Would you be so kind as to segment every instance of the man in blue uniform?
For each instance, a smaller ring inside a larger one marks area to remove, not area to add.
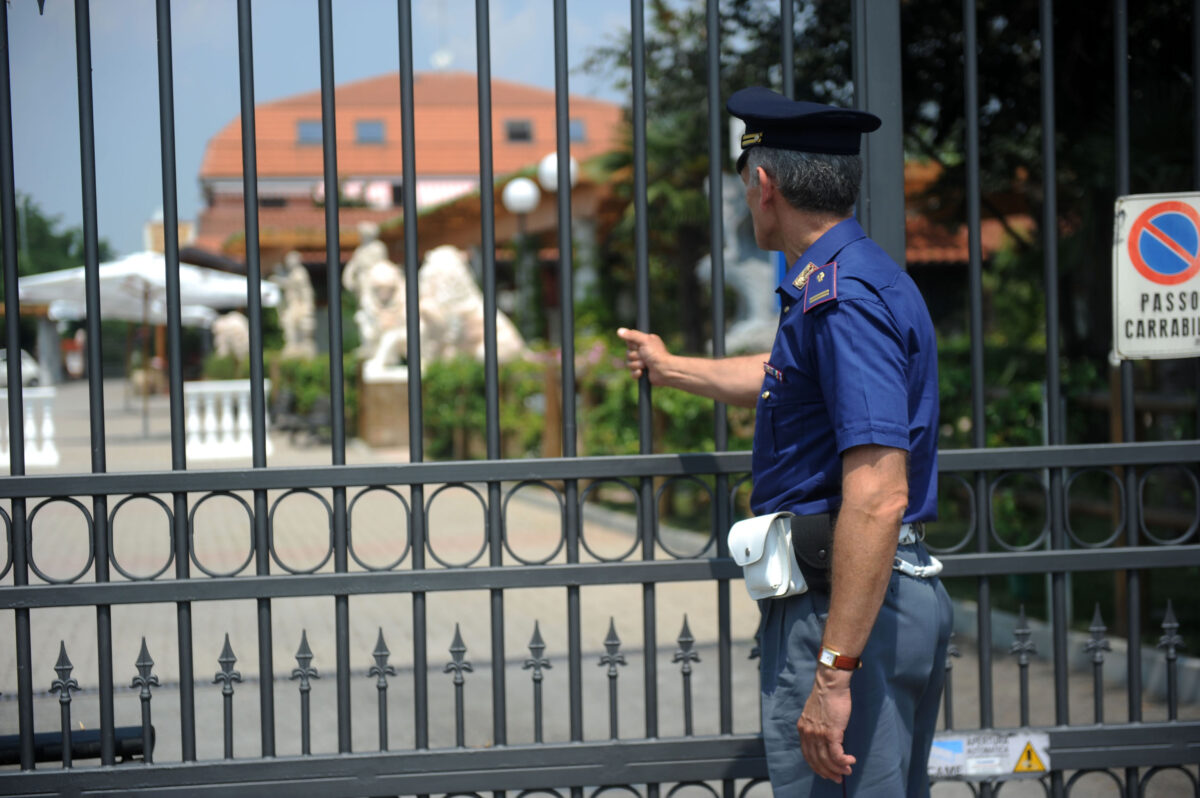
[[[779,285],[780,323],[771,353],[714,360],[671,355],[656,335],[621,328],[632,375],[732,404],[757,407],[751,505],[756,516],[786,510],[811,523],[832,525],[832,553],[828,585],[815,584],[803,594],[762,602],[761,665],[763,732],[774,795],[778,796],[928,796],[927,761],[938,712],[951,619],[950,603],[919,537],[922,523],[936,515],[938,390],[935,334],[925,304],[912,280],[867,236],[852,215],[862,174],[860,136],[880,126],[874,114],[788,99],[763,87],[736,91],[726,108],[747,123],[738,168],[760,248],[784,252],[791,267]]]

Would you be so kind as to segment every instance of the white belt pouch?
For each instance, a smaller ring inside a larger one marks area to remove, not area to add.
[[[805,593],[808,587],[802,574],[792,545],[790,519],[793,514],[787,511],[745,519],[734,524],[728,533],[728,543],[731,555],[737,564],[743,568],[746,588],[753,600],[778,598]]]

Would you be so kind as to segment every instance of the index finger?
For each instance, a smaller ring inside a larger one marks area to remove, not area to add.
[[[646,338],[646,334],[639,331],[622,327],[617,329],[617,336],[627,343],[632,345],[636,345]]]

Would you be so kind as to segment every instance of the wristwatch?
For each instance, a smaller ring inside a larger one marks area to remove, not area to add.
[[[820,664],[832,669],[852,671],[862,667],[862,661],[860,657],[852,657],[844,655],[826,646],[822,646],[819,653],[818,660]]]

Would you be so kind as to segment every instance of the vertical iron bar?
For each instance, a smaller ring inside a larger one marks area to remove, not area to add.
[[[219,670],[215,673],[213,683],[222,683],[223,711],[224,752],[224,759],[233,759],[233,706],[232,701],[234,693],[233,683],[242,681],[241,673],[233,668],[236,663],[236,657],[232,650],[228,633],[226,633],[222,650],[218,657]]]
[[[1167,677],[1167,717],[1170,722],[1178,719],[1177,663],[1179,647],[1183,645],[1183,638],[1177,634],[1180,625],[1174,613],[1172,600],[1168,599],[1165,615],[1161,626],[1164,633],[1160,638],[1157,647],[1165,651],[1165,662]]]
[[[160,149],[162,166],[164,255],[166,262],[166,277],[168,332],[168,367],[170,398],[170,425],[172,470],[186,470],[186,449],[180,309],[177,183],[174,114],[172,41],[169,0],[156,0],[160,128]],[[183,761],[194,761],[196,757],[195,736],[195,706],[191,601],[181,601],[176,604],[177,632],[179,656],[181,757]],[[173,493],[173,543],[176,579],[189,579],[190,560],[188,550],[187,520],[188,516],[186,491]]]
[[[944,685],[943,717],[945,730],[949,730],[953,729],[953,699],[952,701],[953,687],[952,680],[953,672],[951,667],[947,667]]]
[[[138,658],[135,663],[138,673],[131,681],[131,687],[140,687],[139,697],[141,705],[143,761],[147,764],[153,763],[153,734],[151,720],[151,687],[159,685],[159,678],[151,673],[154,664],[149,654],[145,639],[143,636]]]
[[[76,55],[80,130],[84,243],[88,338],[89,404],[91,419],[91,464],[93,473],[104,473],[106,468],[103,386],[101,357],[99,263],[93,98],[91,77],[90,12],[88,0],[75,0]],[[101,763],[107,765],[115,764],[111,608],[107,605],[96,605]],[[96,583],[109,582],[109,542],[107,496],[93,496],[93,544]]]
[[[402,154],[402,180],[406,289],[406,303],[410,462],[419,464],[423,459],[423,427],[420,348],[417,219],[414,128],[412,22],[411,0],[398,0],[398,26],[401,96]],[[419,750],[428,749],[428,704],[426,594],[421,590],[412,593],[413,635],[413,662],[415,747]],[[423,485],[413,484],[410,495],[413,571],[425,569],[426,525]]]
[[[1103,666],[1105,657],[1104,652],[1111,650],[1111,645],[1105,637],[1106,628],[1101,617],[1099,604],[1096,602],[1093,618],[1089,630],[1091,637],[1085,645],[1085,650],[1092,655],[1093,669],[1093,683],[1094,723],[1099,724],[1104,723],[1103,686]]]
[[[388,684],[387,677],[396,674],[396,668],[388,664],[389,651],[383,638],[382,628],[380,626],[376,646],[372,654],[375,664],[369,669],[368,675],[376,675],[379,749],[385,752],[388,748],[388,718],[387,695]]]
[[[1059,371],[1058,252],[1057,214],[1054,37],[1053,0],[1040,0],[1042,157],[1044,206],[1042,223],[1046,328],[1046,374],[1048,409],[1044,422],[1050,445],[1063,444],[1060,412],[1061,381]],[[1058,571],[1051,573],[1053,646],[1056,724],[1069,724],[1066,573]],[[1058,550],[1066,547],[1062,503],[1063,479],[1062,469],[1050,469],[1049,509],[1051,530],[1051,548]],[[1052,793],[1058,798],[1065,794],[1062,771],[1056,770],[1050,773]]]
[[[1114,4],[1115,134],[1116,196],[1128,194],[1131,188],[1130,169],[1130,120],[1128,46],[1128,9],[1126,0],[1117,0]],[[1140,722],[1142,718],[1142,700],[1140,574],[1137,570],[1126,570],[1127,660],[1127,709],[1129,722]],[[1133,375],[1132,362],[1125,360],[1120,365],[1120,400],[1122,439],[1126,443],[1136,441]],[[1138,529],[1137,474],[1134,466],[1126,466],[1123,471],[1125,543],[1129,546],[1138,546]],[[1139,769],[1135,767],[1125,768],[1125,795],[1129,798],[1138,796]],[[1200,27],[1194,27],[1193,59],[1200,58]]]
[[[883,121],[880,130],[862,140],[863,188],[858,205],[859,219],[866,232],[903,269],[906,264],[904,213],[905,207],[900,22],[900,0],[855,0],[853,7],[853,54],[855,107],[875,114]]]
[[[345,409],[340,264],[339,201],[336,190],[327,190],[325,205],[326,248],[331,412],[331,459],[334,466],[345,465]],[[337,186],[336,109],[331,0],[318,0],[324,171],[325,186]],[[351,716],[348,594],[334,595],[336,650],[336,687],[338,714],[338,751],[343,754],[351,751]],[[335,573],[345,573],[348,569],[347,540],[346,493],[344,487],[333,487],[333,532]]]
[[[15,179],[12,128],[11,77],[9,58],[8,3],[0,3],[0,48],[4,49],[0,63],[0,225],[7,231],[17,231]],[[34,770],[34,725],[30,617],[28,608],[14,609],[18,698],[19,756],[21,770]],[[19,356],[10,362],[7,376],[10,476],[25,475],[23,404]],[[18,235],[3,235],[3,269],[5,292],[5,329],[8,342],[19,341]],[[26,544],[26,501],[22,496],[11,500],[13,586],[28,586],[28,554]]]
[[[566,0],[554,0],[556,139],[557,168],[559,275],[561,318],[561,369],[562,456],[577,457],[577,427],[575,393],[575,364],[573,254],[571,216],[568,41]],[[581,599],[579,585],[569,585],[567,589],[569,725],[571,741],[583,740],[583,717]],[[569,479],[564,484],[566,558],[568,563],[579,563],[580,512],[577,480]],[[573,788],[572,795],[583,795],[581,790]]]
[[[780,0],[780,13],[781,31],[780,36],[781,52],[782,94],[791,99],[795,99],[794,75],[795,71],[794,44],[794,0]]]
[[[72,765],[72,735],[70,706],[71,702],[69,691],[64,689],[60,697],[60,723],[62,743],[62,761],[64,769],[70,769]]]
[[[631,0],[632,64],[635,209],[638,329],[650,330],[648,248],[646,116],[644,0]],[[657,737],[658,732],[656,656],[656,589],[654,583],[644,583],[643,588],[645,735],[649,738]],[[642,560],[654,560],[655,517],[653,481],[643,477],[640,481]],[[653,451],[651,390],[648,377],[643,373],[639,386],[639,426],[640,454],[649,454]],[[647,798],[655,798],[659,792],[656,784],[647,785]]]
[[[238,0],[239,73],[240,84],[243,190],[250,345],[252,456],[253,468],[266,468],[263,381],[261,283],[257,185],[256,126],[254,93],[252,14],[250,0]],[[275,741],[271,599],[259,597],[257,605],[260,718],[262,756],[275,756]],[[256,574],[262,577],[270,573],[270,563],[267,496],[265,490],[254,490],[254,526]]]
[[[967,170],[967,196],[969,252],[970,363],[972,402],[972,445],[977,448],[986,447],[986,421],[984,401],[984,357],[983,336],[981,226],[981,184],[979,128],[979,93],[976,0],[964,0],[964,40]],[[991,604],[989,578],[980,575],[977,585],[977,623],[980,717],[980,727],[991,728],[994,722],[993,707]],[[990,512],[987,501],[986,473],[976,472],[972,499],[974,503],[978,550],[985,553],[989,547]],[[991,796],[992,786],[985,783],[982,788],[984,796]]]
[[[71,691],[79,689],[77,681],[71,677],[73,666],[68,657],[65,647],[65,641],[60,641],[60,652],[54,668],[59,677],[52,682],[50,693],[59,692],[60,710],[60,722],[62,742],[62,762],[65,769],[72,768],[72,735],[70,706],[71,702]]]
[[[233,707],[232,702],[233,694],[231,688],[228,693],[223,691],[223,717],[224,759],[233,759]]]
[[[713,355],[717,358],[725,357],[724,250],[723,209],[724,204],[723,175],[726,151],[722,146],[722,110],[720,94],[720,26],[718,0],[706,0],[708,137],[709,153],[710,245]],[[731,603],[729,579],[717,579],[719,729],[722,734],[731,734],[733,727]],[[729,557],[726,534],[731,522],[728,476],[716,475],[713,523],[718,557]],[[728,429],[726,404],[714,401],[714,449],[718,452],[728,451]],[[727,779],[722,786],[727,798],[731,798],[734,788],[733,782]]]
[[[610,627],[604,641],[606,653],[600,657],[599,665],[607,665],[609,704],[610,738],[616,740],[619,736],[619,725],[617,680],[619,675],[618,666],[626,665],[625,657],[620,651],[621,642],[615,630],[615,618],[610,615]]]
[[[498,363],[496,340],[496,312],[494,178],[493,163],[489,0],[476,0],[477,84],[480,164],[481,238],[484,290],[485,399],[487,457],[491,460],[500,460]],[[491,617],[493,741],[497,745],[507,744],[506,717],[504,609],[504,594],[502,589],[493,589],[489,591]],[[488,485],[487,520],[490,566],[503,566],[503,554],[500,483],[492,480]]]

